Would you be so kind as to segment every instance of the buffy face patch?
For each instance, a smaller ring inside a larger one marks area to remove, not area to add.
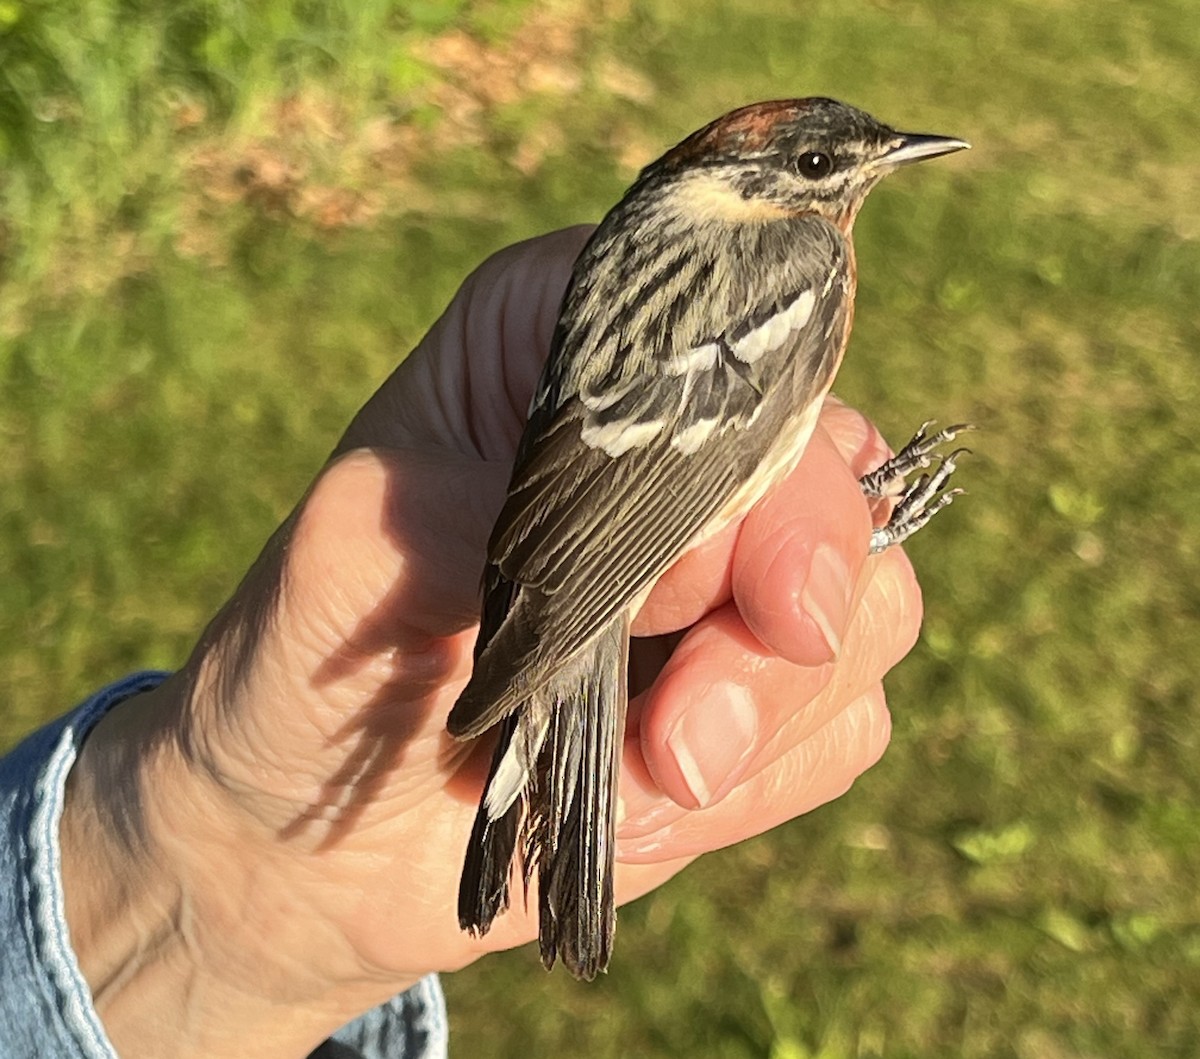
[[[789,215],[784,207],[763,198],[744,196],[718,175],[704,172],[699,172],[680,184],[672,206],[694,223],[760,224],[781,219]]]

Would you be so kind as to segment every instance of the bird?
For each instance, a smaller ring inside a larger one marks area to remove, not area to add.
[[[610,963],[615,926],[613,879],[617,780],[625,725],[630,622],[657,580],[682,554],[744,514],[798,464],[843,356],[851,328],[856,281],[852,226],[866,195],[882,177],[898,168],[969,147],[958,137],[898,132],[863,111],[831,98],[813,97],[759,102],[731,111],[694,132],[649,165],[594,230],[573,266],[503,503],[488,544],[472,673],[449,714],[447,730],[457,740],[473,740],[495,728],[497,741],[465,857],[457,901],[461,928],[480,937],[507,908],[518,870],[527,895],[536,875],[540,954],[548,970],[559,960],[578,978],[590,980]],[[923,479],[869,543],[874,552],[902,540],[952,498],[942,489],[954,464]],[[863,487],[878,494],[915,466],[928,466],[932,448],[962,427],[927,437],[923,431]]]

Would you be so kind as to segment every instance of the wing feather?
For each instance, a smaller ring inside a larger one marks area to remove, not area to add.
[[[596,636],[647,588],[736,494],[793,420],[831,382],[848,318],[852,290],[831,278],[845,274],[845,242],[829,225],[816,221],[796,234],[805,250],[798,263],[794,248],[779,246],[773,250],[788,284],[775,281],[767,292],[732,282],[730,270],[708,266],[700,298],[725,300],[724,327],[703,326],[704,315],[669,307],[675,329],[665,336],[670,345],[638,358],[614,339],[611,319],[600,328],[608,362],[593,370],[590,386],[571,374],[588,358],[587,336],[562,323],[515,465],[507,499],[489,544],[489,596],[474,672],[451,717],[455,734],[476,734],[506,715]],[[588,429],[610,441],[622,432],[660,419],[664,429],[627,435],[617,444],[587,444]],[[657,317],[641,330],[628,322],[626,340],[636,345],[638,334],[660,334]],[[599,370],[618,399],[608,400],[595,382]],[[575,319],[569,291],[564,306],[563,321]],[[737,444],[717,441],[736,431]]]

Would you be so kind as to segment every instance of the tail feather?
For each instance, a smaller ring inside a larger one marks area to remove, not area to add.
[[[451,711],[447,724],[450,734],[459,739],[475,738],[513,713],[532,695],[539,692],[533,680],[540,675],[537,661],[540,654],[541,634],[529,620],[530,604],[514,598],[496,631],[484,641],[482,637],[476,648],[475,664],[470,678]]]
[[[626,712],[628,621],[623,617],[615,621],[537,695],[537,702],[527,702],[503,721],[485,796],[477,815],[460,886],[459,915],[462,926],[479,935],[488,931],[495,916],[508,907],[513,862],[519,847],[526,887],[537,873],[539,897],[539,943],[543,961],[549,969],[559,958],[575,976],[589,980],[608,967],[615,925],[613,880],[616,791]],[[527,773],[522,797],[505,804],[515,767],[523,763],[524,748],[535,748],[535,761]],[[488,805],[503,812],[489,817]]]
[[[508,909],[511,865],[517,846],[523,812],[521,800],[517,799],[497,818],[490,818],[484,800],[479,806],[468,845],[458,894],[458,914],[461,927],[477,936],[488,933],[496,916]],[[488,780],[489,787],[501,764],[514,736],[518,720],[514,715],[503,721]]]

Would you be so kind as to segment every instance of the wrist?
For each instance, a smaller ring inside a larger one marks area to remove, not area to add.
[[[173,679],[116,707],[92,730],[69,777],[60,832],[66,917],[75,953],[109,1037],[120,1056],[243,1055],[250,1040],[259,1056],[304,1054],[355,1013],[354,1001],[331,990],[316,966],[289,965],[287,936],[310,928],[299,916],[287,917],[288,893],[282,881],[271,878],[269,858],[257,856],[247,823],[232,813],[219,786],[189,767],[175,739],[184,691],[181,680]],[[260,914],[274,897],[274,916]]]

